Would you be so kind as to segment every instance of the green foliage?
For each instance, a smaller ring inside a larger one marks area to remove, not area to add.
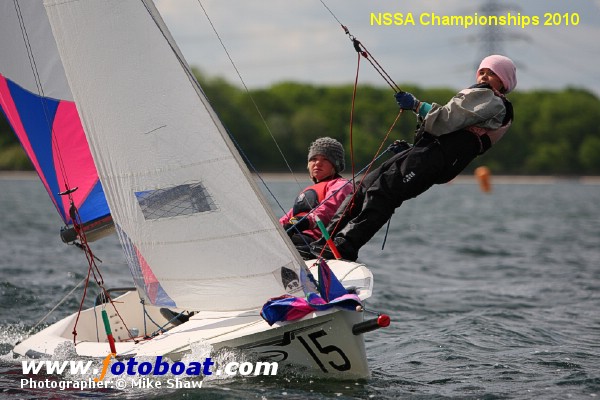
[[[319,136],[332,136],[344,144],[347,154],[348,172],[353,162],[356,172],[367,165],[380,147],[384,150],[391,141],[398,139],[412,140],[416,123],[415,115],[405,111],[394,125],[398,112],[391,89],[382,87],[358,86],[352,114],[352,85],[328,87],[287,82],[243,94],[252,97],[259,106],[270,131],[264,128],[257,129],[253,136],[255,153],[244,149],[259,170],[286,171],[288,162],[293,170],[303,171],[306,165],[306,154],[309,144]],[[487,165],[497,174],[598,174],[600,161],[600,125],[596,122],[600,117],[600,100],[585,90],[567,89],[559,92],[541,91],[519,92],[509,95],[515,109],[515,120],[510,130],[500,143],[469,166],[466,172],[471,172],[479,165]],[[456,93],[451,89],[425,89],[403,85],[404,89],[427,101],[443,104]],[[285,156],[285,161],[274,144],[273,137]],[[230,124],[226,117],[217,109],[226,126]],[[237,138],[244,134],[231,129]]]
[[[390,88],[358,85],[352,113],[353,85],[321,86],[289,82],[283,82],[264,89],[245,91],[219,78],[208,79],[195,71],[208,98],[243,155],[259,171],[288,171],[288,167],[295,171],[305,171],[308,146],[318,137],[329,136],[340,140],[345,145],[348,174],[353,162],[355,171],[362,169],[371,161],[380,147],[383,151],[395,139],[412,140],[416,123],[414,113],[404,111],[395,123],[399,111]],[[466,172],[471,172],[479,165],[486,165],[496,174],[544,174],[599,175],[600,169],[600,99],[585,90],[569,88],[561,91],[512,92],[509,97],[514,106],[515,118],[510,130],[496,146],[473,162]],[[0,169],[29,169],[15,137],[4,120],[0,118]],[[425,89],[402,84],[403,88],[422,100],[444,104],[456,93],[452,89]]]
[[[10,126],[7,121],[4,114],[0,111],[0,149],[4,150],[7,146],[18,142],[16,136],[12,132]]]
[[[581,162],[583,168],[591,175],[600,175],[600,136],[586,135],[579,149],[578,157]]]
[[[0,170],[32,170],[33,168],[31,163],[25,154],[20,145],[16,136],[12,132],[10,127],[2,112],[0,112]]]
[[[13,144],[3,144],[1,148],[0,155],[0,169],[5,171],[9,170],[20,171],[29,170],[33,170],[33,166],[27,157],[19,144]]]

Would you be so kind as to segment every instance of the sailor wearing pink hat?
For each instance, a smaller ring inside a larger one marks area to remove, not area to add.
[[[506,94],[510,92],[515,88],[517,83],[516,76],[516,67],[510,58],[500,55],[492,55],[483,59],[480,64],[477,72],[476,77],[478,83],[485,82],[487,83],[487,80],[481,80],[486,70],[492,72],[492,75],[498,78],[502,84],[502,88],[498,89],[501,93]]]
[[[395,155],[369,174],[356,189],[354,196],[349,196],[340,206],[327,228],[343,258],[354,261],[358,256],[358,250],[372,238],[404,201],[416,197],[434,185],[448,182],[457,176],[474,159],[488,150],[506,133],[513,119],[512,104],[504,97],[516,87],[516,67],[510,58],[500,55],[490,55],[482,60],[476,72],[476,84],[461,91],[444,105],[423,102],[406,92],[396,93],[395,98],[400,108],[415,111],[419,122],[413,146]],[[324,240],[320,240],[310,246],[313,253],[330,259],[334,256],[324,245]]]

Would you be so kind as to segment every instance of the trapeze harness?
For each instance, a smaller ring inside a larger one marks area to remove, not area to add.
[[[476,157],[483,154],[505,134],[511,125],[513,117],[513,111],[512,104],[501,94],[495,91],[493,93],[502,100],[506,110],[505,116],[500,127],[496,129],[483,128],[475,126],[470,126],[444,135],[436,136],[425,131],[423,122],[417,132],[415,143],[415,147],[428,147],[437,142],[441,146],[441,150],[446,160],[446,164],[445,171],[438,175],[434,183],[439,184],[446,183],[453,179]],[[470,87],[469,89],[476,88],[486,88],[491,90],[490,86],[486,84],[478,84]]]
[[[504,135],[511,125],[513,117],[513,111],[512,104],[507,100],[505,96],[494,91],[494,94],[502,100],[505,107],[506,111],[501,127],[494,129],[487,129],[475,126],[472,126],[464,129],[474,134],[479,138],[481,149],[479,155],[484,153]],[[486,84],[476,85],[473,87],[484,88],[490,88],[490,86]]]

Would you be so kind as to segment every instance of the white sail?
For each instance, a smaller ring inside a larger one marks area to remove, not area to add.
[[[239,310],[259,307],[269,298],[299,287],[293,280],[303,263],[286,238],[197,83],[153,4],[142,0],[46,0],[45,5],[71,90],[78,108],[98,172],[137,287],[144,299],[154,304],[196,310]]]
[[[0,39],[0,47],[4,55],[0,60],[0,74],[10,78],[26,90],[36,94],[42,93],[47,97],[64,100],[72,100],[72,96],[66,80],[54,39],[51,34],[45,10],[40,1],[27,1],[23,2],[3,1],[0,5],[0,21],[2,25]],[[33,71],[34,67],[38,68]]]

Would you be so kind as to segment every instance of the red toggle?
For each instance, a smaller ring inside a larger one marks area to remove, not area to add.
[[[377,319],[377,323],[379,326],[380,327],[387,327],[389,326],[391,321],[390,317],[386,314],[381,314]]]

